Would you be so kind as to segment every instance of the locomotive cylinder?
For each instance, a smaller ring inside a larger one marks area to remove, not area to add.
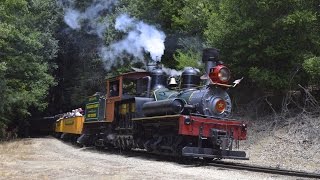
[[[143,112],[145,116],[167,115],[178,114],[179,114],[183,112],[185,103],[184,100],[175,98],[176,99],[169,99],[157,101],[148,102],[143,104],[142,111]]]

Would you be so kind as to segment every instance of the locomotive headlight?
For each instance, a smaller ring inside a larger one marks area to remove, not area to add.
[[[227,67],[222,65],[219,65],[215,67],[210,70],[209,76],[211,80],[215,83],[227,83],[231,76],[230,70]]]
[[[225,68],[221,68],[218,74],[219,79],[223,82],[227,82],[230,78],[230,72],[228,68],[224,67]]]

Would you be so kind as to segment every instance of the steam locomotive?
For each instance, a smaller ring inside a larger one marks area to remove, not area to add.
[[[148,66],[147,70],[127,73],[107,79],[106,84],[106,94],[98,93],[88,98],[86,105],[84,117],[61,118],[56,122],[55,131],[60,137],[70,137],[75,138],[79,144],[88,146],[92,145],[102,148],[110,147],[124,150],[137,149],[143,149],[151,153],[181,157],[188,157],[214,159],[248,159],[245,152],[232,150],[234,146],[239,147],[239,141],[246,139],[247,127],[246,122],[234,120],[229,118],[232,106],[227,89],[236,86],[241,80],[235,81],[233,85],[229,85],[230,73],[229,69],[220,62],[218,50],[213,48],[203,49],[203,60],[207,75],[203,78],[206,84],[202,85],[199,71],[193,68],[186,68],[181,74],[179,87],[173,77],[168,84],[168,78],[161,67],[156,65]]]

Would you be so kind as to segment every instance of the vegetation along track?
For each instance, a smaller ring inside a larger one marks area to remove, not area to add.
[[[306,178],[319,178],[320,180],[320,174],[306,172],[300,171],[295,171],[283,169],[268,167],[258,166],[250,165],[239,163],[226,162],[218,161],[214,161],[207,164],[210,165],[217,167],[220,167],[234,169],[242,170],[246,170],[250,171],[267,173],[284,175],[291,176],[301,177]]]

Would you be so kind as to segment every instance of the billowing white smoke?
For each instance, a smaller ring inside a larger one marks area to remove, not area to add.
[[[116,1],[114,0],[94,0],[91,5],[82,12],[78,10],[74,9],[74,1],[70,0],[60,0],[60,3],[65,11],[64,20],[69,27],[73,29],[80,29],[85,28],[86,32],[90,34],[95,34],[99,36],[101,38],[103,38],[103,34],[108,26],[108,22],[106,18],[101,19],[101,13],[107,11],[113,7],[116,3]],[[84,21],[88,22],[84,24],[81,23]]]
[[[113,43],[108,46],[101,45],[100,50],[100,55],[105,62],[107,69],[110,69],[113,64],[117,63],[117,59],[125,54],[132,55],[136,60],[143,61],[145,53],[149,53],[153,61],[160,60],[164,52],[165,46],[164,48],[165,34],[161,31],[157,30],[155,26],[150,25],[131,17],[125,13],[116,18],[115,26],[114,28],[119,31],[124,33],[124,39]],[[74,2],[71,0],[59,0],[65,12],[64,20],[69,27],[76,30],[84,29],[88,34],[95,34],[103,40],[103,34],[109,26],[109,24],[106,17],[101,17],[102,13],[105,13],[116,5],[116,0],[94,0],[90,7],[87,8],[82,12],[74,8]]]
[[[177,77],[177,76],[181,76],[181,75],[183,71],[177,71],[177,70],[164,67],[162,67],[163,70],[167,75]]]
[[[107,59],[112,60],[119,56],[125,52],[139,59],[143,59],[144,52],[150,53],[151,58],[155,61],[160,59],[164,52],[165,46],[164,48],[165,34],[158,30],[153,26],[137,20],[128,16],[127,14],[123,14],[116,18],[115,27],[116,30],[123,32],[127,34],[124,39],[121,40],[110,45],[109,47],[102,49],[103,58]]]
[[[79,11],[71,9],[67,9],[65,13],[64,20],[68,26],[72,28],[73,29],[80,29],[80,27],[81,27],[79,23],[80,18],[80,14],[81,15]]]
[[[179,71],[177,70],[164,67],[162,67],[163,70],[167,75],[177,77],[177,76],[181,76],[182,72],[188,69],[193,69],[199,73],[200,73],[200,70],[196,68],[190,67],[186,67],[182,70]]]

